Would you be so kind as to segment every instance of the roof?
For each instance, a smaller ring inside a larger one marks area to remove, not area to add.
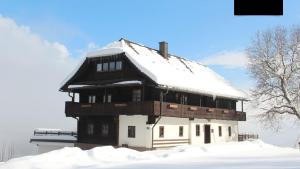
[[[87,58],[100,57],[125,53],[126,57],[142,72],[159,85],[159,86],[177,90],[208,95],[215,97],[223,97],[243,100],[247,100],[247,94],[244,92],[234,87],[221,76],[205,65],[198,62],[189,60],[173,55],[169,54],[169,56],[166,60],[157,50],[123,39],[118,40],[120,41],[115,41],[100,49],[87,53]],[[62,86],[66,85],[69,80],[74,76],[84,62],[84,59],[78,67],[70,75],[64,82]]]

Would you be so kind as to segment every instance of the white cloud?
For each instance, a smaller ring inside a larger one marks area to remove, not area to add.
[[[224,51],[203,59],[199,61],[201,62],[208,65],[219,65],[224,66],[228,68],[244,68],[247,66],[248,60],[247,56],[246,56],[245,52],[239,51]]]
[[[66,118],[64,114],[64,102],[69,99],[67,95],[58,91],[60,83],[74,67],[77,61],[69,56],[69,51],[64,45],[57,42],[50,42],[37,35],[32,32],[29,27],[23,26],[16,24],[14,20],[0,16],[0,83],[0,103],[1,107],[0,112],[0,142],[5,141],[14,142],[17,155],[25,154],[31,151],[32,146],[28,142],[34,128],[42,127],[49,128],[55,128],[76,129],[75,120]]]

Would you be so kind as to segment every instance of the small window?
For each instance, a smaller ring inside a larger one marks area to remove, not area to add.
[[[128,138],[135,138],[135,126],[128,126]]]
[[[96,103],[96,96],[89,96],[88,101],[88,103]]]
[[[230,125],[228,128],[228,135],[230,138],[232,134],[231,127]]]
[[[135,89],[137,90],[133,90],[133,94],[132,99],[133,102],[137,102],[141,101],[141,90],[139,89]]]
[[[183,126],[179,126],[179,137],[182,137],[183,135]]]
[[[223,136],[222,135],[222,127],[220,126],[218,127],[219,133],[219,137]]]
[[[164,137],[164,126],[160,126],[159,129],[159,137],[162,138]]]
[[[115,71],[115,62],[109,62],[109,70],[111,71]]]
[[[97,72],[102,72],[102,63],[98,63],[97,66]]]
[[[107,96],[107,102],[110,103],[111,103],[112,97],[111,93],[110,95],[109,93]]]
[[[196,125],[196,136],[200,136],[200,125]]]
[[[181,104],[187,104],[187,96],[186,95],[182,95],[181,98]]]
[[[106,101],[106,97],[107,96],[103,95],[103,103],[107,102]]]
[[[107,63],[103,63],[102,70],[104,71],[108,71],[108,63],[106,62]]]
[[[116,64],[116,70],[121,70],[122,68],[122,61],[117,61]]]
[[[87,134],[90,135],[90,136],[94,134],[94,124],[92,123],[88,123],[87,128]]]
[[[108,124],[102,124],[101,127],[101,135],[104,137],[108,136],[109,131],[109,127]]]

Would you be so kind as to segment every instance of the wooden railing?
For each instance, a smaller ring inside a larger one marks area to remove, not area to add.
[[[153,114],[153,102],[136,102],[116,103],[98,103],[90,104],[82,103],[70,102],[66,102],[65,109],[66,116],[69,117],[87,116],[90,115],[116,115],[120,114],[135,115],[139,114],[144,115],[149,115]]]
[[[238,134],[238,141],[244,141],[254,139],[259,139],[259,138],[258,134]]]
[[[160,116],[160,101],[145,101],[143,102],[137,102],[115,103],[98,103],[90,104],[70,102],[66,102],[65,111],[67,117],[73,117],[95,115],[117,115],[121,114],[128,115],[145,115]],[[164,102],[162,105],[162,116],[176,117],[191,118],[212,119],[227,120],[246,121],[246,113],[233,110],[216,108],[212,108],[196,106],[178,104],[174,103],[170,103]]]
[[[165,116],[171,116],[178,117],[191,118],[212,119],[226,120],[230,120],[245,121],[246,119],[246,113],[230,109],[213,108],[196,106],[187,105],[172,103],[163,102],[165,103],[162,106],[162,115]],[[159,115],[160,107],[159,101],[155,101],[154,104],[154,109],[155,115]]]

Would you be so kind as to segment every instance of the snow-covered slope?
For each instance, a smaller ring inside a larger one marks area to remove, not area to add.
[[[176,56],[170,55],[168,59],[163,58],[158,51],[144,46],[139,44],[135,43],[122,39],[122,40],[113,42],[105,47],[87,54],[87,57],[100,57],[122,53],[124,53],[132,63],[134,63],[137,68],[158,84],[167,87],[185,91],[205,94],[215,96],[219,96],[240,99],[247,99],[247,95],[243,92],[235,88],[228,82],[222,77],[206,66],[194,61],[187,60]],[[76,73],[78,69],[81,65],[63,82],[64,86],[68,80]]]
[[[149,168],[154,169],[165,168],[180,169],[184,168],[195,169],[203,168],[208,169],[217,169],[221,168],[232,169],[242,168],[253,169],[279,169],[300,168],[300,153],[299,149],[277,147],[266,144],[259,140],[256,141],[234,142],[210,145],[196,146],[183,146],[177,147],[167,150],[160,150],[140,152],[125,148],[115,148],[108,146],[95,148],[87,151],[83,151],[78,148],[66,148],[35,156],[30,156],[13,159],[5,163],[0,163],[0,169],[83,169],[114,168],[129,168],[127,169],[142,168],[144,169]]]

